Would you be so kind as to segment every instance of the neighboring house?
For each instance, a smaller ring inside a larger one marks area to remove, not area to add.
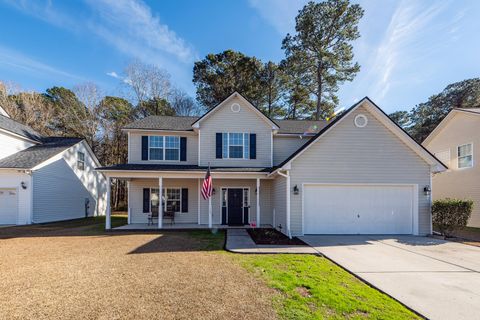
[[[238,93],[234,93],[201,117],[181,117],[151,116],[128,125],[125,129],[128,135],[128,163],[97,169],[106,174],[108,181],[112,178],[128,180],[129,224],[146,225],[151,212],[175,212],[176,227],[199,225],[209,226],[208,202],[201,197],[200,190],[208,166],[211,166],[214,190],[212,205],[213,225],[244,225],[253,223],[274,226],[288,235],[321,234],[431,234],[430,196],[429,192],[431,173],[446,170],[445,166],[395,124],[368,98],[363,99],[331,122],[318,121],[274,120],[268,118]],[[162,228],[168,220],[158,219],[158,227]],[[162,190],[163,200],[159,207],[159,190]],[[111,219],[107,210],[107,229]]]
[[[106,178],[94,169],[100,165],[94,154],[88,145],[83,139],[58,137],[43,137],[31,128],[15,121],[4,115],[0,115],[0,224],[15,224],[19,225],[72,219],[103,214],[106,209]]]
[[[433,177],[433,199],[450,198],[470,199],[474,201],[474,208],[470,219],[468,225],[474,227],[480,227],[480,108],[473,108],[471,109],[453,109],[448,114],[424,141],[422,144],[429,150],[436,155],[436,157],[450,168],[447,172]]]

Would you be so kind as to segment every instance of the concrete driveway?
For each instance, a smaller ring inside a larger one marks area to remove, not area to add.
[[[457,243],[424,237],[406,236],[350,236],[346,235],[338,236],[324,235],[320,236],[305,236],[300,238],[322,254],[405,304],[430,319],[478,319],[480,312],[480,248]]]

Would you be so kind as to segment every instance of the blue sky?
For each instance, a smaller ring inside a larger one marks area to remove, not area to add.
[[[280,44],[287,32],[294,32],[294,17],[306,1],[280,0],[250,0],[240,1],[209,0],[197,1],[192,0],[158,1],[126,0],[28,1],[0,0],[0,80],[15,82],[24,88],[42,91],[54,85],[70,87],[83,82],[91,81],[96,83],[108,94],[118,94],[122,88],[120,78],[124,66],[134,58],[157,65],[169,71],[175,84],[194,96],[195,90],[191,81],[193,63],[207,54],[232,49],[266,60],[280,61],[284,55]],[[360,25],[361,38],[355,42],[356,60],[361,64],[361,71],[353,82],[345,84],[340,89],[341,106],[348,106],[364,96],[369,96],[387,112],[410,108],[442,90],[447,84],[480,75],[480,15],[480,1],[357,0],[366,11]]]

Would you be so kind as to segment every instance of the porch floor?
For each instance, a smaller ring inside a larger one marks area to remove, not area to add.
[[[196,224],[178,223],[172,224],[168,223],[164,223],[161,229],[209,229],[208,225],[202,224]],[[155,230],[159,229],[157,224],[149,225],[146,223],[142,224],[138,223],[129,224],[114,228],[111,230]],[[220,229],[239,229],[252,228],[248,225],[240,226],[231,226],[227,225],[213,224],[211,228]],[[266,224],[259,227],[266,228],[271,228],[271,225]]]

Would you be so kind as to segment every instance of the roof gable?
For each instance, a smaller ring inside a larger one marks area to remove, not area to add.
[[[474,116],[480,116],[480,108],[466,109],[455,108],[455,109],[450,110],[450,111],[434,129],[424,140],[422,143],[423,147],[424,146],[428,145],[448,124],[456,115],[460,113],[462,114]]]
[[[365,107],[371,114],[404,143],[416,153],[425,161],[431,165],[432,167],[435,166],[435,171],[443,171],[447,169],[447,167],[425,148],[419,144],[400,127],[393,121],[375,104],[367,97],[352,106],[341,115],[331,122],[293,154],[275,168],[277,170],[289,166],[290,162],[294,160],[299,156],[313,144],[322,138],[327,138],[326,134],[351,113],[361,106]]]
[[[245,106],[254,113],[268,125],[274,130],[278,130],[279,126],[272,120],[266,116],[256,107],[240,94],[237,92],[236,91],[216,106],[207,112],[202,116],[195,121],[192,125],[193,128],[196,129],[200,128],[200,124],[207,119],[220,110],[227,106],[234,99],[238,99],[244,107]]]

